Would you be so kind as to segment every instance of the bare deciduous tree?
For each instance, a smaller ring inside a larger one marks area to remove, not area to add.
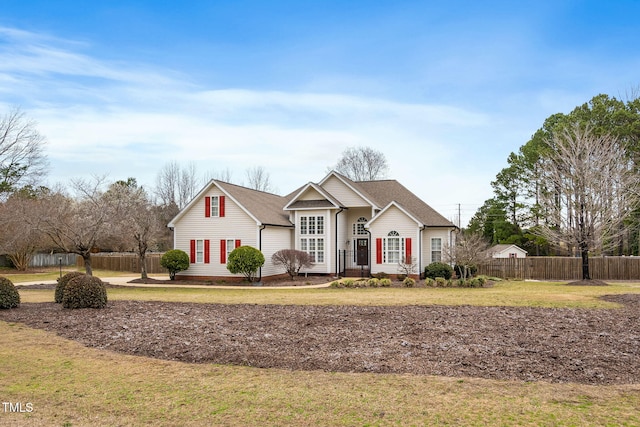
[[[388,171],[388,165],[384,154],[369,147],[349,147],[343,151],[342,156],[338,162],[333,168],[342,174],[355,181],[370,181],[385,178]]]
[[[75,253],[83,257],[86,274],[92,276],[91,253],[105,238],[110,227],[110,221],[114,214],[121,206],[112,204],[113,200],[104,196],[102,188],[105,177],[96,177],[91,181],[75,180],[71,183],[76,194],[74,198],[69,197],[59,192],[54,193],[42,199],[40,206],[41,218],[38,226],[51,240],[56,247],[67,253]]]
[[[26,271],[35,252],[44,247],[44,237],[37,226],[35,227],[31,224],[37,224],[40,219],[39,212],[37,208],[39,201],[35,198],[14,194],[5,202],[0,205],[0,253],[5,253],[17,270]]]
[[[213,179],[229,183],[233,183],[233,174],[230,168],[226,167],[226,168],[222,170],[210,171],[206,173],[203,180],[203,184],[207,184],[211,179]]]
[[[164,165],[157,175],[155,193],[159,200],[161,205],[166,206],[174,204],[181,210],[185,206],[192,200],[199,188],[197,173],[197,169],[195,163],[191,162],[185,167],[181,167],[178,162],[173,161]]]
[[[398,263],[398,269],[399,273],[408,277],[417,273],[417,262],[416,257],[410,257],[406,258],[402,257],[404,258]]]
[[[593,251],[602,251],[617,244],[624,230],[621,226],[628,214],[640,206],[639,188],[640,178],[631,161],[626,154],[624,146],[615,138],[609,135],[597,135],[588,127],[582,127],[577,123],[554,134],[548,143],[551,148],[550,152],[541,158],[540,173],[545,187],[541,194],[540,201],[546,221],[539,229],[542,236],[555,243],[578,249],[582,258],[582,272],[583,280],[589,280],[589,253]]]
[[[276,252],[272,255],[272,263],[277,266],[281,266],[290,276],[292,280],[295,280],[295,275],[296,277],[302,268],[308,268],[312,266],[312,257],[306,252],[293,249],[284,249]]]
[[[256,190],[266,192],[273,192],[274,190],[270,178],[270,174],[266,171],[264,167],[260,166],[255,166],[257,167],[250,168],[246,170],[247,183],[247,187]]]
[[[470,277],[473,268],[489,261],[487,253],[489,245],[481,233],[463,233],[459,232],[456,236],[454,245],[445,245],[443,248],[443,260],[447,262],[458,266],[462,275],[461,279],[466,279]]]
[[[24,185],[37,183],[47,172],[48,163],[44,153],[45,138],[38,132],[34,121],[27,119],[25,115],[19,108],[12,110],[0,119],[0,199],[6,199],[9,193]]]
[[[160,219],[145,190],[138,186],[135,179],[130,178],[126,181],[117,181],[111,185],[105,195],[109,199],[109,204],[112,208],[111,228],[123,244],[129,248],[133,247],[140,261],[141,272],[141,279],[147,279],[146,255],[152,245],[161,237],[163,228],[160,224]],[[113,210],[113,206],[118,207]]]

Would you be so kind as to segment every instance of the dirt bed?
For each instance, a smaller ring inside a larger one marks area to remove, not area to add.
[[[23,304],[18,309],[0,310],[0,321],[24,323],[32,327],[48,330],[91,347],[130,354],[187,362],[232,364],[274,368],[352,372],[405,373],[450,376],[466,376],[510,380],[615,384],[640,384],[640,294],[604,297],[623,304],[624,308],[612,310],[491,307],[410,306],[406,307],[231,305],[126,301],[109,302],[106,309],[67,310],[53,303]]]

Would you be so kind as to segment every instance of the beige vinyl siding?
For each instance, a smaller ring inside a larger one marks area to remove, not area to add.
[[[283,249],[290,249],[293,232],[292,228],[268,226],[262,230],[262,248],[261,250],[265,258],[265,263],[262,269],[262,276],[265,277],[287,273],[281,267],[277,267],[272,264],[271,259],[272,255],[276,252]]]
[[[444,251],[445,247],[451,244],[450,239],[451,233],[451,229],[441,228],[427,228],[421,233],[423,234],[422,249],[422,269],[431,263],[431,240],[434,238],[440,238],[442,242],[442,250]]]
[[[398,274],[398,267],[397,263],[393,264],[388,263],[376,264],[376,239],[387,237],[390,231],[396,231],[401,238],[410,238],[412,247],[411,252],[417,263],[419,255],[418,250],[419,227],[416,222],[395,206],[392,206],[384,212],[382,216],[376,219],[371,225],[369,229],[371,233],[371,270],[372,274],[383,272],[390,274]]]
[[[216,186],[205,192],[179,220],[175,225],[174,232],[174,247],[190,254],[190,239],[210,239],[210,264],[190,264],[189,269],[178,274],[189,276],[232,276],[226,268],[226,264],[220,264],[220,240],[227,239],[241,240],[242,245],[257,247],[257,226],[255,221],[237,205],[233,201],[231,197],[225,197],[225,217],[205,217],[205,196],[218,196],[225,195]]]
[[[310,200],[324,200],[325,196],[321,195],[319,192],[312,188],[307,188],[306,191],[296,200],[303,200],[301,201]]]
[[[345,206],[352,207],[359,207],[370,206],[365,200],[336,177],[331,175],[322,186],[325,189],[341,203]]]

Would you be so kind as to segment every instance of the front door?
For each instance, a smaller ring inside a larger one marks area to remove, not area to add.
[[[364,238],[356,239],[356,264],[360,266],[369,266],[369,254],[368,239]]]

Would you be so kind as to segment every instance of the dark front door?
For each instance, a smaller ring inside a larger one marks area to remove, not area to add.
[[[369,250],[368,239],[356,239],[356,264],[360,266],[369,266]]]

